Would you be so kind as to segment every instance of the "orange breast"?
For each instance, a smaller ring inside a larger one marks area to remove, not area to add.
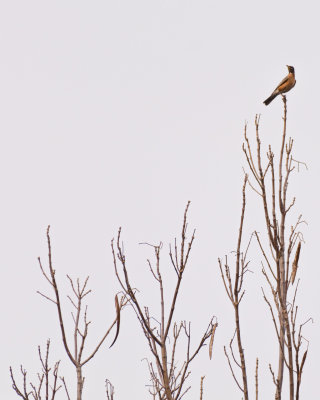
[[[278,89],[280,92],[281,93],[285,93],[287,92],[294,87],[296,82],[295,77],[291,72],[288,76],[288,78],[283,84],[278,87]]]

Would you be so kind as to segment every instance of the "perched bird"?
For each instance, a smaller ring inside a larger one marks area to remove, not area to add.
[[[268,105],[274,98],[280,94],[286,93],[287,92],[292,89],[295,85],[296,84],[294,67],[292,66],[287,66],[289,72],[287,76],[282,80],[270,96],[264,102],[265,105]]]

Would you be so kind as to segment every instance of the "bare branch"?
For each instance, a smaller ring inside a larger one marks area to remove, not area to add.
[[[38,354],[42,368],[42,372],[37,374],[38,378],[38,383],[36,384],[32,382],[29,383],[31,389],[28,389],[27,380],[27,371],[20,365],[20,371],[23,378],[22,387],[20,390],[14,377],[12,367],[10,367],[10,374],[12,382],[12,387],[18,396],[25,400],[29,400],[31,395],[34,400],[41,400],[43,395],[46,400],[54,400],[57,392],[62,386],[58,386],[57,382],[59,366],[60,362],[55,362],[53,369],[49,366],[49,362],[50,340],[48,340],[46,347],[45,357],[43,357],[40,346],[38,346]]]
[[[259,360],[260,359],[256,358],[256,363],[255,376],[255,380],[256,396],[256,400],[258,400],[258,391],[259,387],[258,382],[258,372],[259,364]]]

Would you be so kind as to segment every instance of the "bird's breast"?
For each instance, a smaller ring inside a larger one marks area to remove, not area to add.
[[[288,76],[288,79],[281,85],[280,85],[278,89],[279,89],[280,93],[285,93],[292,89],[295,86],[296,82],[294,74],[290,73]]]

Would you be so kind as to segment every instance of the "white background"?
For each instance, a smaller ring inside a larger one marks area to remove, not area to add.
[[[240,399],[241,395],[233,381],[223,353],[223,345],[228,343],[233,333],[233,315],[219,275],[217,259],[235,250],[240,213],[244,157],[241,148],[245,120],[252,140],[254,136],[254,116],[261,113],[261,135],[265,148],[270,142],[278,155],[281,135],[282,101],[278,98],[266,108],[262,103],[287,72],[285,64],[295,65],[297,85],[288,95],[288,134],[295,139],[294,156],[308,164],[308,169],[293,174],[288,194],[297,198],[291,222],[302,212],[308,223],[303,229],[306,242],[302,248],[299,276],[301,280],[299,303],[301,322],[311,316],[315,321],[305,329],[305,337],[311,342],[303,376],[302,399],[316,398],[319,351],[319,270],[318,259],[319,237],[319,67],[319,4],[315,1],[168,1],[59,1],[11,0],[0,4],[0,145],[1,201],[0,213],[1,317],[1,399],[15,399],[16,395],[10,387],[9,364],[17,373],[21,362],[29,371],[31,380],[39,369],[37,346],[52,338],[51,360],[61,359],[61,372],[66,378],[74,399],[75,374],[63,351],[56,312],[53,305],[35,293],[38,289],[49,294],[49,289],[38,268],[37,256],[46,262],[46,226],[51,224],[54,264],[64,300],[64,314],[70,329],[71,323],[66,274],[83,279],[90,274],[89,316],[92,321],[87,351],[93,348],[115,316],[113,296],[120,289],[113,272],[110,242],[122,225],[129,271],[134,285],[140,289],[142,304],[149,304],[157,316],[157,296],[145,260],[153,256],[150,248],[140,246],[139,242],[164,243],[162,269],[168,283],[168,299],[175,280],[168,259],[168,243],[180,234],[183,210],[190,199],[189,226],[197,228],[196,239],[177,305],[176,319],[192,320],[192,342],[195,346],[212,314],[217,316],[219,324],[215,340],[213,360],[209,361],[206,347],[191,366],[189,399],[199,398],[200,376],[205,375],[205,399]],[[108,349],[112,336],[97,355],[83,370],[86,377],[84,399],[105,399],[104,379],[109,378],[115,386],[117,399],[147,399],[148,372],[143,358],[149,355],[145,339],[131,310],[123,312],[119,339],[112,349]],[[254,242],[250,253],[252,274],[247,275],[247,292],[242,305],[243,336],[252,398],[255,358],[259,356],[261,368],[260,399],[270,399],[274,390],[268,367],[269,361],[275,363],[277,348],[275,336],[267,308],[261,297],[261,257]],[[244,239],[246,244],[254,228],[263,233],[262,209],[257,195],[249,191]]]

